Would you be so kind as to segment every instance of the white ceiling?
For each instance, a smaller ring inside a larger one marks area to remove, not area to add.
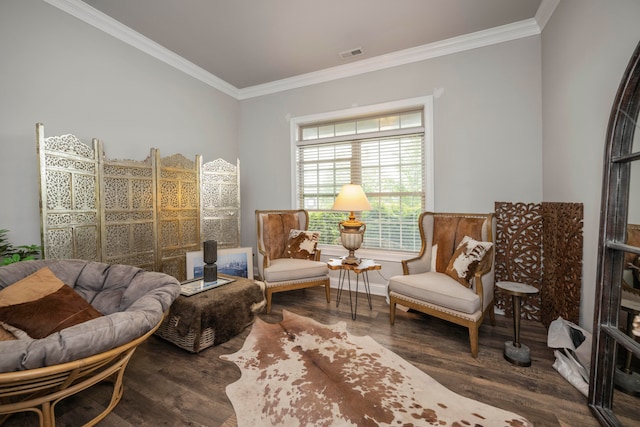
[[[80,15],[91,15],[93,20],[115,20],[132,30],[130,34],[142,35],[182,58],[230,86],[231,91],[245,91],[258,87],[320,74],[329,70],[361,69],[365,73],[377,62],[409,62],[417,53],[425,56],[429,46],[431,56],[438,56],[437,52],[463,40],[471,48],[484,44],[530,35],[541,32],[540,16],[548,4],[559,0],[82,0],[46,0],[61,8],[85,9]],[[364,54],[343,60],[338,53],[360,47]]]

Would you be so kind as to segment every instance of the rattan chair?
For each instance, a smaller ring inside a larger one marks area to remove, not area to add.
[[[163,273],[146,271],[132,266],[107,264],[81,260],[32,260],[0,267],[0,289],[4,289],[46,267],[81,297],[92,305],[102,316],[60,330],[42,338],[34,339],[20,335],[19,339],[0,341],[0,426],[12,413],[31,412],[38,414],[40,426],[55,426],[55,404],[106,379],[114,384],[109,402],[101,413],[84,425],[94,425],[107,416],[123,397],[123,376],[128,363],[136,348],[157,330],[180,291],[179,282],[173,277]]]
[[[487,251],[475,270],[468,289],[445,272],[454,252],[464,237],[468,236],[480,242],[493,242],[492,230],[495,226],[493,214],[468,214],[423,212],[419,219],[419,227],[422,243],[418,257],[402,261],[404,275],[390,277],[388,291],[390,303],[390,322],[394,325],[396,305],[399,304],[441,319],[467,327],[469,331],[471,353],[473,357],[478,357],[478,329],[488,313],[492,325],[495,325],[494,302],[494,252],[492,247]]]
[[[273,293],[318,286],[324,286],[326,295],[327,303],[330,302],[330,284],[329,271],[326,263],[320,261],[320,250],[316,249],[311,255],[310,259],[299,259],[287,257],[286,251],[289,234],[291,229],[307,230],[309,222],[308,211],[300,209],[301,210],[256,210],[257,242],[258,253],[257,258],[258,271],[261,279],[265,284],[266,312],[270,313]]]

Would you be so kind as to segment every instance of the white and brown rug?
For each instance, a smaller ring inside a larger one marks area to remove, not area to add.
[[[233,361],[241,370],[241,379],[225,388],[233,405],[239,427],[278,426],[415,426],[421,425],[446,426],[533,426],[530,422],[518,415],[459,395],[449,390],[410,363],[380,345],[369,336],[355,336],[347,333],[345,321],[328,326],[305,317],[283,310],[283,321],[274,325],[257,319],[241,350],[233,354],[220,356],[223,360]]]

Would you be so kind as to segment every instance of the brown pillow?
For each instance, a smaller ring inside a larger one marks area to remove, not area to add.
[[[286,246],[286,256],[290,258],[303,259],[313,259],[317,244],[318,244],[320,233],[318,232],[294,229],[290,230]]]
[[[53,333],[77,324],[102,316],[102,315],[70,287],[66,285],[55,276],[47,266],[0,291],[0,321],[4,322],[27,333],[31,338],[38,339],[43,338]]]
[[[466,235],[456,249],[446,269],[445,273],[467,288],[471,287],[470,281],[475,273],[478,266],[487,252],[491,249],[494,243],[477,241]]]

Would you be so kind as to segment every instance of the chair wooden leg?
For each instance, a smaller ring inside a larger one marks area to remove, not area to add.
[[[471,354],[473,358],[477,358],[478,357],[479,347],[479,340],[478,325],[470,325],[469,328],[470,345],[471,349]]]
[[[325,283],[325,290],[327,303],[330,303],[330,282],[326,282],[328,283]]]
[[[492,305],[491,305],[489,313],[490,321],[491,326],[495,326],[496,324],[495,312]]]
[[[266,313],[269,314],[270,314],[271,310],[272,298],[272,290],[268,289],[267,289],[265,293],[266,301]]]
[[[390,301],[390,324],[393,325],[395,320],[396,303],[392,298]]]

